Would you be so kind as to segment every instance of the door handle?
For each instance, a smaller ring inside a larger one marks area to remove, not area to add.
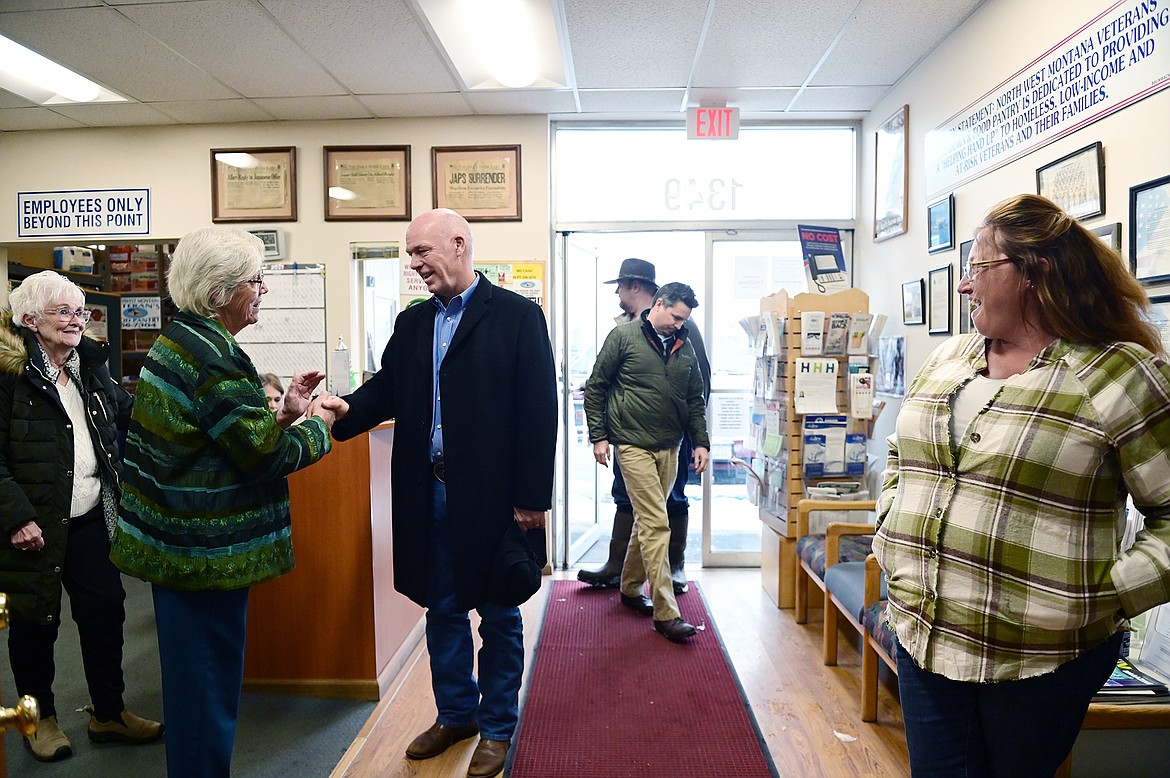
[[[0,708],[0,732],[15,728],[23,735],[30,735],[35,732],[39,723],[39,704],[35,698],[25,695],[18,702],[15,708]],[[9,619],[7,594],[0,592],[0,629],[7,628]]]

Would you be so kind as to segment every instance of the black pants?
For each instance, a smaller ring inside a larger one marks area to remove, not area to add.
[[[70,599],[71,615],[78,628],[84,671],[95,714],[103,718],[112,718],[122,712],[124,686],[122,663],[125,592],[120,573],[109,560],[110,546],[100,507],[70,521],[61,581]],[[48,624],[17,622],[10,624],[8,645],[12,670],[18,695],[31,695],[38,700],[42,718],[56,714],[52,687],[55,675],[54,646],[60,627],[60,617]]]

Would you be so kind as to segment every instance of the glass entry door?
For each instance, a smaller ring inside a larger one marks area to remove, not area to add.
[[[748,499],[746,472],[733,461],[746,455],[751,444],[750,421],[754,360],[749,335],[740,321],[759,312],[759,298],[785,287],[792,293],[804,291],[804,272],[796,232],[740,233],[696,231],[569,233],[562,236],[564,263],[564,378],[562,386],[565,416],[561,461],[565,463],[563,505],[557,554],[565,566],[574,566],[595,542],[609,539],[613,519],[612,472],[595,465],[585,423],[582,392],[599,350],[620,311],[615,285],[604,283],[616,277],[623,258],[638,257],[654,263],[658,284],[681,280],[694,288],[700,304],[691,317],[701,331],[712,366],[712,391],[707,413],[712,445],[712,464],[704,478],[693,475],[686,489],[690,510],[687,561],[708,566],[758,566],[761,528],[756,507]]]
[[[604,283],[617,277],[622,259],[636,256],[655,264],[657,284],[680,281],[693,286],[701,306],[695,312],[700,314],[706,299],[704,234],[700,232],[673,232],[571,233],[563,236],[565,364],[563,390],[566,416],[562,437],[565,478],[563,543],[557,552],[563,553],[566,566],[574,566],[595,542],[608,540],[613,522],[612,471],[596,465],[588,437],[583,406],[583,389],[605,337],[616,324],[615,318],[622,313],[614,284]],[[690,506],[689,558],[697,561],[701,538],[703,492],[700,480],[694,476],[686,491]]]

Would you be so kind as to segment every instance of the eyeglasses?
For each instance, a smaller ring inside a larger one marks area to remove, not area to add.
[[[45,316],[55,314],[60,321],[65,322],[71,321],[74,318],[79,318],[84,322],[90,321],[92,314],[90,310],[83,308],[74,309],[67,306],[62,306],[45,312]]]
[[[1013,262],[1012,258],[1005,258],[988,261],[972,263],[968,258],[961,263],[962,276],[967,278],[973,281],[985,268],[1004,263]]]
[[[263,276],[259,278],[255,279],[249,279],[244,282],[253,285],[261,286],[265,285],[265,280]]]

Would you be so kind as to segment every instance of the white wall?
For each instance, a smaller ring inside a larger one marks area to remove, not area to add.
[[[860,191],[862,200],[858,215],[855,283],[871,296],[871,310],[890,316],[884,334],[906,335],[908,381],[944,336],[929,336],[926,327],[901,325],[901,281],[926,276],[927,270],[952,262],[957,286],[958,244],[971,238],[975,227],[989,207],[1011,195],[1035,191],[1035,169],[1098,140],[1102,143],[1105,161],[1106,213],[1085,222],[1090,228],[1121,221],[1124,257],[1128,260],[1129,223],[1128,210],[1129,187],[1170,173],[1170,89],[1164,90],[955,190],[955,251],[931,255],[927,253],[926,200],[923,166],[923,135],[1018,71],[1114,3],[1110,0],[989,0],[894,89],[863,123]],[[908,228],[905,234],[875,244],[868,236],[873,234],[874,131],[903,104],[909,105]],[[892,430],[898,403],[887,400],[887,407],[876,425],[873,450],[885,452],[884,439]]]
[[[356,288],[349,258],[349,241],[404,241],[407,222],[324,222],[323,145],[411,145],[412,214],[417,215],[432,207],[430,146],[504,144],[520,144],[523,206],[522,222],[472,223],[476,257],[480,260],[549,259],[550,241],[549,186],[549,126],[545,116],[504,117],[449,117],[429,119],[259,123],[170,127],[145,127],[1,133],[0,138],[0,243],[17,242],[16,193],[22,191],[133,187],[152,190],[151,239],[174,239],[211,221],[210,148],[297,146],[298,221],[279,224],[285,232],[288,260],[326,264],[327,341],[331,349],[339,334],[351,345],[357,341],[351,322],[356,310]],[[135,237],[127,242],[148,242]]]

